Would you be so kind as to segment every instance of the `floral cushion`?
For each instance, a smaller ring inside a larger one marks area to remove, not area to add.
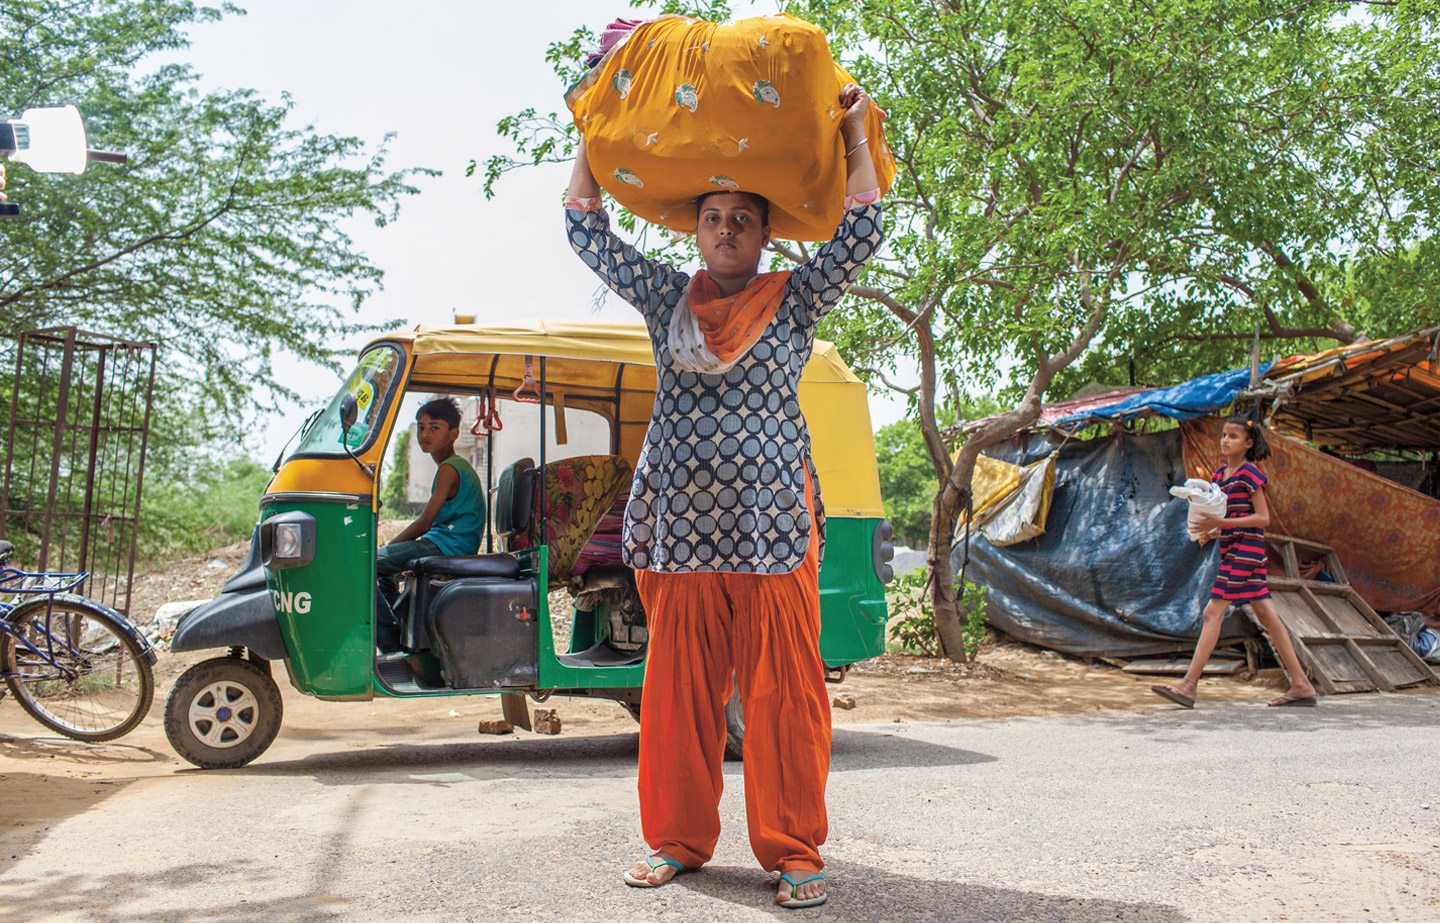
[[[597,455],[575,457],[546,464],[544,478],[547,506],[547,541],[550,551],[550,581],[554,583],[566,581],[572,574],[581,552],[601,521],[628,489],[632,473],[630,464],[620,456]],[[529,547],[529,535],[513,536],[509,545],[512,550]],[[534,515],[539,516],[539,499],[537,495]]]

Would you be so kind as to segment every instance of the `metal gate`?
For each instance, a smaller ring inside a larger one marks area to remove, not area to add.
[[[82,589],[86,595],[129,614],[142,486],[155,374],[156,344],[124,340],[67,326],[22,332],[15,347],[3,482],[0,486],[0,537],[16,546],[15,563],[25,569],[73,572],[87,569],[92,577]]]

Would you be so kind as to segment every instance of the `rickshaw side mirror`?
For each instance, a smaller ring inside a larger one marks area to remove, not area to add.
[[[345,436],[358,418],[358,404],[354,395],[348,392],[341,397],[339,409],[339,415],[342,434],[340,441],[345,442]]]
[[[355,454],[347,438],[358,417],[358,404],[354,395],[348,392],[341,397],[339,408],[339,416],[341,427],[340,441],[346,452],[361,468],[369,476],[374,477],[374,469],[360,460]]]

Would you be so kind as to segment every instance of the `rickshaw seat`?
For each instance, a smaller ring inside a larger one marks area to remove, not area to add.
[[[544,470],[545,509],[546,515],[544,542],[549,546],[550,582],[557,585],[570,580],[581,553],[602,520],[622,494],[627,496],[632,474],[631,466],[623,456],[589,454],[547,463]],[[508,546],[511,551],[531,546],[531,535],[522,533],[511,537]],[[540,508],[539,483],[531,504],[532,514]]]
[[[520,564],[513,555],[501,553],[469,556],[430,556],[416,559],[411,566],[416,576],[442,575],[454,577],[490,577],[514,579],[520,575]]]

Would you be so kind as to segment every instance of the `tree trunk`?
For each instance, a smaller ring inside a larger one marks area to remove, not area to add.
[[[1037,350],[1035,371],[1024,398],[1010,412],[988,419],[966,439],[947,476],[942,477],[934,508],[928,553],[932,573],[931,592],[936,631],[943,656],[955,662],[968,662],[969,656],[964,645],[962,622],[950,558],[951,543],[958,515],[968,505],[975,462],[981,451],[1021,431],[1038,417],[1045,392],[1057,373],[1071,364],[1094,338],[1108,310],[1108,293],[1123,269],[1123,248],[1105,279],[1106,285],[1097,296],[1090,287],[1091,272],[1080,267],[1077,256],[1072,254],[1080,300],[1088,311],[1088,319],[1064,351],[1053,355]]]
[[[1010,412],[992,420],[978,429],[964,442],[947,478],[943,480],[934,505],[928,555],[932,573],[931,595],[937,636],[943,657],[963,664],[971,659],[965,647],[963,633],[965,619],[959,608],[959,596],[956,591],[958,575],[953,569],[951,559],[952,541],[959,515],[963,513],[968,503],[976,461],[982,450],[999,443],[1021,431],[1038,416],[1040,401],[1027,399]]]

